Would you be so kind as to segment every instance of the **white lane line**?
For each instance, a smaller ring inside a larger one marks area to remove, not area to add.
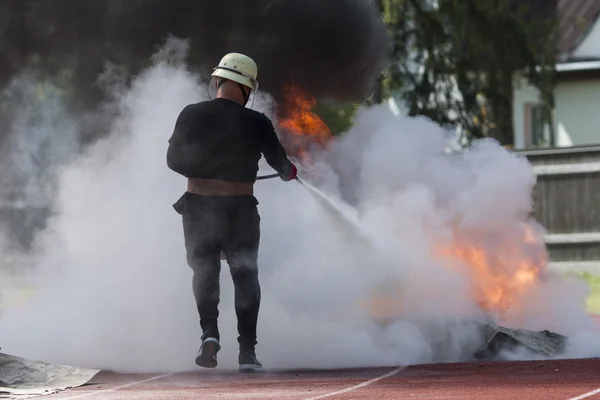
[[[107,389],[95,391],[88,392],[83,394],[76,395],[69,397],[63,397],[59,400],[64,400],[77,399],[85,397],[95,396],[100,394],[112,392],[116,391],[141,384],[161,379],[175,374],[173,373],[168,373],[166,374],[158,375],[150,378],[138,381],[131,382],[127,384]]]
[[[600,388],[597,389],[583,394],[579,396],[567,399],[568,400],[580,400],[588,398],[597,394],[600,394]]]
[[[398,367],[390,372],[381,376],[372,379],[361,383],[354,386],[349,387],[345,389],[317,396],[306,399],[304,400],[317,400],[335,396],[346,393],[354,391],[358,389],[363,388],[377,382],[388,378],[400,372],[406,368],[404,367]]]

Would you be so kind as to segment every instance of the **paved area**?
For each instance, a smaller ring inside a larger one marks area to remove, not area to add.
[[[146,400],[170,399],[174,400],[203,399],[209,400],[258,399],[318,400],[327,398],[344,400],[399,399],[526,399],[565,400],[600,399],[600,359],[550,361],[441,364],[393,368],[309,371],[275,371],[252,375],[241,375],[234,371],[205,370],[186,373],[155,375],[121,375],[108,372],[99,373],[88,385],[45,397],[50,400],[80,399],[103,400],[137,399]]]

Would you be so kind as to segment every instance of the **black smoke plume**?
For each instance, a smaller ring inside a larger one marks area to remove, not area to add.
[[[319,98],[361,101],[372,92],[372,85],[385,63],[388,47],[387,35],[376,5],[368,0],[86,0],[3,0],[0,4],[0,79],[5,83],[24,68],[50,77],[69,71],[78,103],[88,105],[98,100],[93,84],[108,62],[123,67],[132,75],[140,71],[169,35],[190,40],[189,64],[207,74],[226,52],[243,52],[258,62],[260,87],[281,101],[283,84],[294,82]]]
[[[150,64],[151,58],[165,43],[170,36],[187,39],[190,48],[188,66],[206,77],[226,52],[243,52],[258,62],[260,87],[281,103],[283,87],[293,82],[318,98],[361,101],[372,92],[372,84],[386,62],[389,46],[386,30],[376,6],[369,0],[0,0],[0,171],[0,221],[4,199],[19,199],[37,205],[24,190],[29,187],[53,186],[53,168],[107,133],[116,110],[105,106],[112,95],[103,74],[107,67],[117,68],[126,83]],[[76,124],[76,129],[69,130],[71,123]],[[16,225],[20,228],[22,217]]]

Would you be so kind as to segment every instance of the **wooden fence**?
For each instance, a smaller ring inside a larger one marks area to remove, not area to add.
[[[534,193],[534,216],[547,230],[546,240],[553,269],[589,271],[600,274],[600,146],[583,146],[579,147],[516,151],[517,154],[525,156],[531,163],[537,176],[537,182]]]

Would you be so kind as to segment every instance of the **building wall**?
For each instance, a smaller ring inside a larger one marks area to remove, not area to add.
[[[525,142],[525,129],[526,113],[525,111],[527,103],[534,103],[538,102],[538,91],[533,86],[529,85],[524,81],[520,81],[517,85],[515,89],[513,101],[514,139],[514,145],[515,149],[524,149],[528,147]]]
[[[578,79],[560,82],[557,86],[555,92],[556,107],[555,112],[555,131],[557,135],[555,145],[559,147],[565,147],[581,145],[600,144],[600,79]],[[522,84],[515,89],[514,107],[515,149],[521,149],[535,147],[530,144],[531,135],[526,127],[531,117],[529,113],[530,105],[538,103],[538,95],[536,89],[526,84]]]
[[[600,56],[600,19],[597,19],[592,26],[589,31],[585,36],[581,43],[574,49],[571,55],[572,58],[581,59],[598,59]],[[598,2],[592,1],[589,3],[596,3]],[[596,4],[596,10],[598,7]]]
[[[556,105],[557,135],[564,143],[556,143],[561,146],[576,145],[583,145],[596,144],[600,143],[600,80],[586,80],[584,81],[577,81],[567,82],[557,85],[556,92]]]

